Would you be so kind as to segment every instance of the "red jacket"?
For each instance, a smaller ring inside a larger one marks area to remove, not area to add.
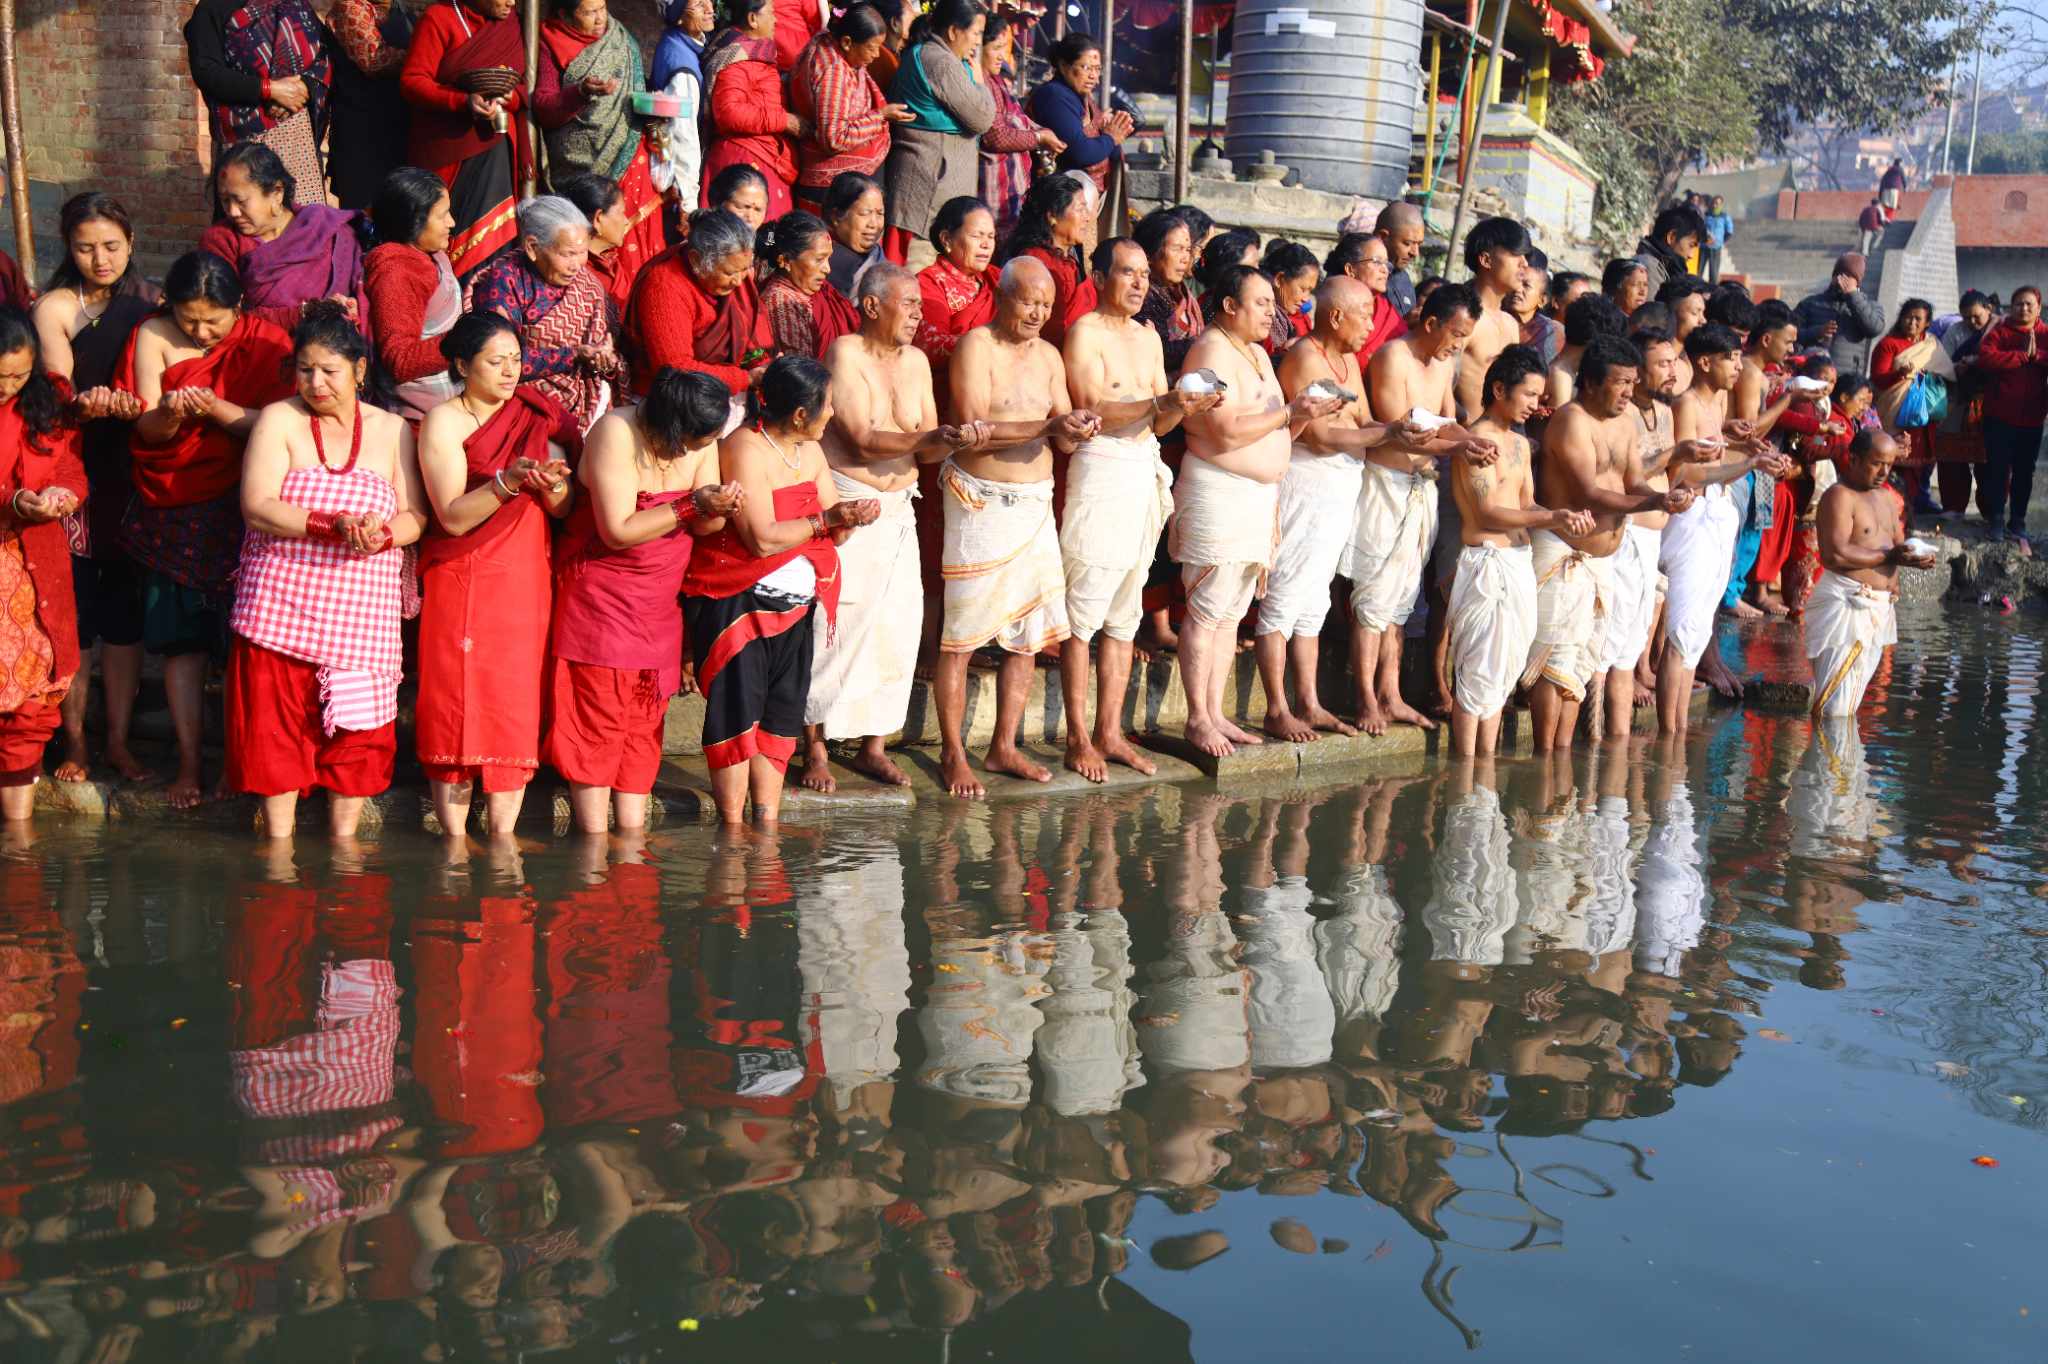
[[[2027,333],[2008,320],[2002,320],[1987,332],[1980,343],[1976,368],[1985,376],[1984,416],[2011,426],[2039,428],[2048,423],[2048,322],[2036,322],[2032,328],[2035,352],[2032,358],[2027,357]]]
[[[1042,338],[1056,347],[1061,346],[1068,327],[1076,320],[1094,309],[1097,301],[1097,293],[1092,274],[1082,265],[1078,251],[1058,251],[1050,247],[1033,246],[1020,253],[1043,263],[1054,278],[1055,292],[1052,314],[1041,332]]]
[[[770,62],[745,59],[730,63],[711,77],[708,104],[713,136],[701,171],[705,193],[716,175],[729,164],[750,163],[770,181],[769,217],[789,212],[789,189],[799,173],[793,140],[786,133],[789,110],[784,102],[781,72]]]
[[[635,286],[624,324],[635,391],[643,394],[663,366],[706,373],[724,382],[735,394],[745,393],[753,380],[750,372],[735,362],[750,349],[771,350],[774,343],[769,315],[761,306],[753,279],[744,279],[733,295],[737,338],[721,356],[700,356],[700,341],[718,318],[721,303],[705,293],[688,270],[681,246],[664,252],[644,269]]]
[[[775,40],[777,66],[781,72],[789,72],[794,67],[801,52],[813,36],[820,32],[823,26],[818,0],[777,0],[775,18]]]
[[[434,258],[407,243],[391,242],[374,247],[365,260],[365,289],[369,302],[379,359],[395,382],[407,383],[439,373],[448,367],[437,338],[423,338],[426,312],[440,281]]]
[[[0,537],[18,537],[28,575],[36,590],[36,623],[52,642],[56,678],[75,675],[81,662],[68,540],[61,520],[31,525],[20,523],[12,513],[11,500],[18,491],[40,492],[53,485],[71,490],[83,505],[88,495],[88,482],[79,451],[79,434],[75,426],[60,425],[40,439],[40,450],[29,442],[12,399],[0,406],[0,493]],[[62,379],[52,376],[64,398],[69,396],[69,387]]]

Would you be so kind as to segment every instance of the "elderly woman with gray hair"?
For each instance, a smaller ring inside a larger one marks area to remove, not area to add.
[[[517,207],[518,238],[470,279],[464,302],[465,311],[492,311],[514,324],[523,348],[526,380],[576,415],[579,431],[586,431],[614,403],[613,383],[624,375],[616,345],[618,315],[601,279],[588,267],[590,219],[569,199],[551,195],[527,199]]]
[[[754,233],[737,217],[723,209],[705,209],[691,215],[687,239],[650,262],[636,283],[626,314],[626,336],[636,382],[643,387],[665,367],[707,373],[725,383],[735,393],[744,393],[770,357],[774,345],[769,315],[763,310],[754,276]]]

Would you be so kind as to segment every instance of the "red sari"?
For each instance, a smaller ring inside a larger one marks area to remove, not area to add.
[[[1097,299],[1094,281],[1080,257],[1078,248],[1063,252],[1050,247],[1033,246],[1020,253],[1043,263],[1054,277],[1055,293],[1052,315],[1041,332],[1042,337],[1056,347],[1061,345],[1067,329],[1075,320],[1094,309]]]
[[[413,163],[434,171],[449,187],[456,228],[446,252],[458,275],[468,274],[517,237],[513,206],[532,161],[521,111],[524,91],[516,87],[505,101],[507,129],[501,132],[469,113],[469,93],[458,83],[466,73],[496,67],[525,71],[524,41],[517,10],[494,22],[452,0],[422,14],[398,82],[411,111],[409,153]]]
[[[182,585],[224,595],[242,547],[239,486],[245,438],[207,421],[186,421],[171,442],[153,445],[132,434],[130,448],[137,500],[123,521],[122,536],[136,562]],[[294,390],[287,372],[292,353],[289,335],[275,325],[244,314],[211,351],[167,366],[162,377],[162,392],[201,386],[244,408],[257,408],[289,397]],[[131,337],[114,385],[125,392],[136,393],[134,362],[135,338]]]
[[[431,1113],[434,1156],[452,1159],[525,1150],[540,1138],[544,1126],[540,1100],[541,1026],[536,1014],[535,958],[536,932],[529,903],[512,898],[484,898],[477,918],[419,919],[413,926],[413,991],[417,1015],[411,1064]]]
[[[76,428],[63,426],[31,438],[20,415],[18,398],[0,404],[0,508],[0,568],[0,787],[32,784],[41,769],[44,749],[58,726],[59,706],[79,668],[80,656],[68,540],[61,520],[28,525],[15,520],[10,501],[20,491],[39,493],[52,485],[69,489],[83,504],[89,491]]]
[[[517,790],[531,781],[539,765],[542,687],[552,602],[548,514],[534,494],[523,492],[465,535],[451,537],[436,526],[421,542],[419,561],[422,590],[416,728],[419,760],[429,779],[446,782],[478,781],[485,792]],[[521,456],[546,462],[551,441],[576,456],[581,450],[575,416],[552,399],[532,387],[523,387],[463,445],[469,468],[465,491],[482,486]]]

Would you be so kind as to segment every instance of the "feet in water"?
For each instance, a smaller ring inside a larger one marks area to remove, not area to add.
[[[1052,775],[1048,769],[1032,761],[1020,750],[1013,745],[992,745],[984,759],[984,768],[993,773],[1001,773],[1029,781],[1041,783],[1050,781]]]
[[[1698,671],[1698,677],[1721,695],[1730,699],[1740,700],[1744,690],[1742,681],[1733,674],[1715,651],[1710,649],[1702,658]]]
[[[1298,718],[1286,709],[1269,709],[1262,724],[1265,734],[1286,743],[1300,743],[1312,741],[1318,737],[1315,727],[1305,719]]]
[[[829,751],[827,745],[821,740],[806,744],[805,761],[798,775],[797,783],[802,789],[826,795],[834,794],[836,790],[836,780],[831,774],[829,768]]]
[[[1352,736],[1358,732],[1356,728],[1322,707],[1318,706],[1304,710],[1299,718],[1319,731],[1333,733],[1343,736]]]

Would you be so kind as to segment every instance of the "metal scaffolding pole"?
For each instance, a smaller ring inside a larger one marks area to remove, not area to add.
[[[1175,124],[1175,158],[1173,184],[1173,196],[1175,204],[1186,203],[1189,193],[1192,155],[1191,138],[1191,120],[1194,4],[1192,0],[1180,0],[1180,52]]]

